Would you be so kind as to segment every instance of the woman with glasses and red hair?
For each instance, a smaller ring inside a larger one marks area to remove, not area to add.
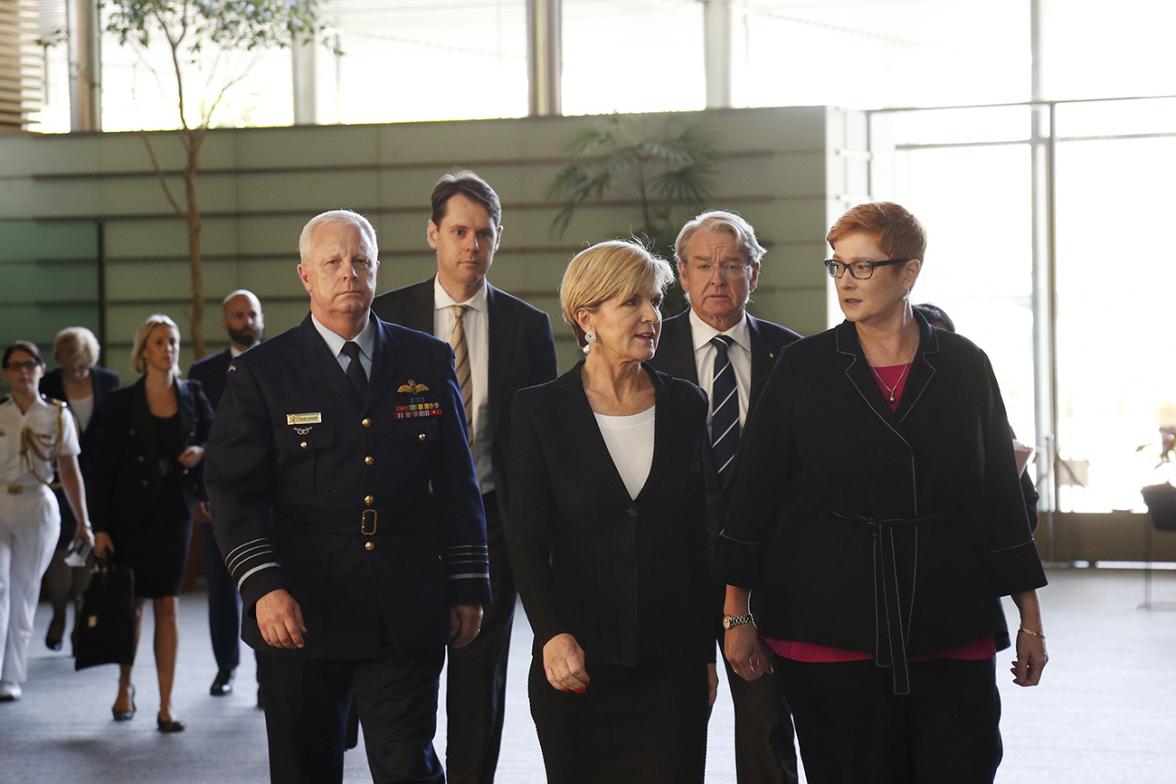
[[[1011,595],[1020,613],[1012,675],[1019,686],[1037,685],[1047,660],[1037,590],[1046,582],[1027,517],[1004,406],[988,357],[966,338],[933,328],[910,305],[909,296],[924,263],[926,234],[914,215],[895,203],[859,204],[841,217],[827,234],[833,257],[825,261],[846,320],[831,330],[792,344],[780,356],[747,428],[719,548],[719,568],[727,584],[725,654],[735,672],[750,681],[775,668],[782,674],[808,780],[814,784],[892,782],[992,782],[1002,755],[994,654],[1012,643],[999,598]]]

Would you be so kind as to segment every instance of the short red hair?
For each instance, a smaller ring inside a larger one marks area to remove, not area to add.
[[[923,259],[926,247],[926,233],[919,221],[905,208],[893,202],[875,202],[857,205],[846,212],[833,224],[825,239],[834,248],[839,240],[851,234],[862,233],[873,237],[882,251],[891,259]]]

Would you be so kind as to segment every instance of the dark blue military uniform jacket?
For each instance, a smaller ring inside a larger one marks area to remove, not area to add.
[[[246,607],[241,636],[255,649],[313,658],[367,658],[392,650],[434,650],[449,639],[448,605],[490,601],[484,512],[465,433],[465,418],[449,345],[430,336],[371,317],[377,329],[367,397],[362,401],[308,316],[301,324],[233,359],[208,446],[206,473],[216,539]],[[305,648],[286,652],[268,647],[259,633],[252,608],[262,596],[280,587],[290,591],[301,607],[307,631]]]

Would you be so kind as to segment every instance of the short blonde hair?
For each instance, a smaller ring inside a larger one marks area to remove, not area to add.
[[[636,241],[612,240],[598,243],[578,253],[568,264],[559,287],[561,309],[564,321],[571,327],[580,346],[586,345],[585,334],[574,316],[581,309],[593,311],[602,303],[616,297],[627,299],[642,290],[655,288],[662,293],[674,278],[673,270],[668,262],[652,253]]]
[[[175,321],[166,315],[156,313],[146,318],[138,328],[133,339],[131,368],[137,373],[141,375],[146,372],[147,363],[143,355],[147,342],[151,333],[156,327],[165,326],[175,330],[178,336],[180,331]],[[172,375],[178,375],[178,368],[173,368]]]
[[[77,326],[65,328],[58,332],[55,338],[53,350],[53,358],[60,367],[76,367],[82,365],[93,367],[98,363],[100,348],[97,338],[87,327]]]

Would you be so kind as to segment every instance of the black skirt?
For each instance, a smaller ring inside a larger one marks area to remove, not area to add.
[[[634,667],[588,663],[589,687],[584,695],[557,692],[547,681],[540,656],[535,656],[529,674],[529,699],[542,751],[549,784],[624,784],[631,781],[646,784],[690,784],[704,780],[708,710],[706,663],[673,661]]]

